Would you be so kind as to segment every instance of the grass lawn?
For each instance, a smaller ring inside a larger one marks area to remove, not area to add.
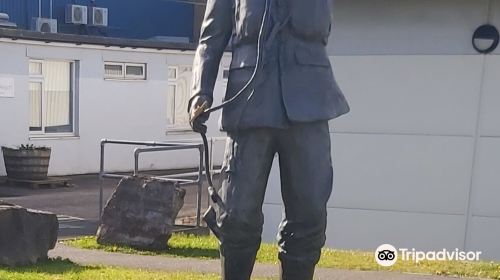
[[[479,277],[500,280],[500,263],[486,262],[467,262],[445,261],[424,261],[417,264],[407,261],[398,261],[392,268],[384,268],[379,266],[374,259],[374,252],[345,251],[324,249],[320,260],[319,267],[330,268],[335,268],[355,270],[368,270],[375,271],[379,270],[444,275],[467,277]],[[169,241],[169,249],[162,251],[146,251],[118,246],[104,246],[96,243],[95,237],[87,237],[64,241],[65,244],[76,247],[86,249],[104,250],[110,252],[116,252],[145,255],[162,255],[172,257],[190,257],[204,259],[214,259],[219,257],[217,240],[211,236],[199,236],[176,234]],[[277,247],[273,244],[262,244],[257,257],[257,261],[261,263],[277,263]]]
[[[0,267],[0,279],[3,280],[131,280],[135,279],[148,280],[197,280],[201,279],[208,280],[218,280],[221,276],[210,274],[176,273],[156,272],[152,272],[141,270],[136,270],[128,269],[93,266],[80,266],[67,260],[54,259],[42,262],[34,266],[28,266],[20,268],[10,268]]]

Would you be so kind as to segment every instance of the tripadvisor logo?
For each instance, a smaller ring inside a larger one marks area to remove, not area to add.
[[[415,249],[409,249],[403,248],[397,249],[393,246],[389,244],[383,244],[376,249],[375,254],[375,261],[380,265],[386,267],[393,266],[398,260],[398,254],[400,260],[418,263],[425,260],[430,261],[479,261],[482,252],[478,251],[474,252],[474,251],[465,252],[458,249],[451,251],[444,249],[437,251],[418,251]]]
[[[393,246],[389,244],[383,244],[378,247],[375,252],[375,259],[378,264],[382,266],[387,267],[394,265],[397,261],[397,257],[398,253],[396,248]]]

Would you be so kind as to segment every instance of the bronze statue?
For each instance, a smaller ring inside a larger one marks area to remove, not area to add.
[[[223,181],[219,194],[224,204],[223,208],[214,203],[206,217],[207,223],[219,238],[222,266],[222,278],[229,280],[249,280],[260,244],[263,221],[262,206],[268,177],[275,153],[279,155],[282,197],[285,206],[284,213],[278,236],[281,279],[311,280],[326,238],[327,202],[332,191],[333,172],[331,158],[331,147],[328,121],[349,112],[349,106],[334,78],[326,48],[331,29],[331,0],[208,0],[198,48],[195,57],[193,71],[193,91],[189,107],[191,115],[202,106],[212,106],[213,92],[221,57],[229,42],[232,56],[225,100],[231,100],[223,109],[220,122],[222,130],[227,132],[228,137],[222,173]],[[193,130],[204,133],[208,113],[192,119]]]

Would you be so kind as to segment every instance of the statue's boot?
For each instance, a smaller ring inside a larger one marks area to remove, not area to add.
[[[232,235],[228,236],[224,232],[222,228],[217,224],[216,212],[213,207],[210,207],[208,211],[205,213],[204,218],[208,226],[221,243],[220,247],[222,278],[222,280],[250,280],[257,253],[260,243],[260,238],[255,238],[250,243],[246,237],[247,236],[237,236],[238,230],[231,231]],[[260,230],[256,236],[259,236]],[[250,232],[248,229],[246,233]]]
[[[280,274],[280,280],[312,280],[314,275],[315,265],[305,261],[293,261],[281,259]]]
[[[256,254],[247,250],[223,250],[222,248],[221,256],[222,276],[222,280],[250,280],[250,279],[255,261]]]

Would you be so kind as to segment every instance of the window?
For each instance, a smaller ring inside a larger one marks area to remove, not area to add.
[[[105,66],[105,77],[108,78],[120,78],[124,77],[123,70],[123,65],[121,64],[110,63],[106,63]]]
[[[59,134],[66,135],[73,135],[74,129],[73,117],[74,107],[74,62],[62,61],[40,60],[30,60],[29,65],[29,100],[30,116],[29,129],[31,135]]]
[[[177,67],[169,67],[168,73],[169,85],[168,83],[167,106],[167,125],[169,130],[190,130],[189,125],[189,116],[187,110],[190,94],[190,90],[192,71],[192,66],[179,66]]]
[[[223,68],[222,75],[222,88],[223,92],[226,92],[227,88],[227,85],[230,73],[230,69],[229,66],[227,66]]]
[[[111,62],[104,62],[104,71],[105,79],[126,80],[146,80],[146,64],[131,63]]]
[[[224,68],[223,71],[223,80],[227,80],[229,77],[230,72],[229,68]]]

